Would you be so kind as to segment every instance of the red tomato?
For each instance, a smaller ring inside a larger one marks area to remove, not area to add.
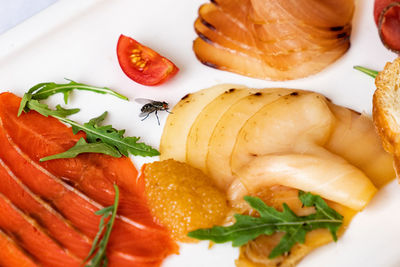
[[[151,49],[143,45],[131,38],[123,35],[120,35],[117,46],[117,55],[120,66],[125,74],[130,78],[136,82],[145,85],[157,85],[166,81],[176,74],[179,70],[172,62]]]

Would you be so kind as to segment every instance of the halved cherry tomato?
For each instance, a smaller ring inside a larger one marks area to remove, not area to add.
[[[172,62],[151,49],[143,45],[131,38],[123,35],[120,35],[117,46],[117,55],[120,66],[125,74],[130,78],[136,82],[145,85],[157,85],[166,81],[176,74],[179,70]]]

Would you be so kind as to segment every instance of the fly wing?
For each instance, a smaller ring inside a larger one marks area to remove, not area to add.
[[[146,104],[154,102],[155,101],[150,99],[144,98],[137,98],[133,99],[136,100],[134,101],[140,104]]]
[[[154,102],[155,101],[150,99],[144,98],[136,98],[135,101],[136,102],[143,105],[149,104]],[[147,117],[151,112],[148,111],[144,112],[143,113],[143,109],[144,105],[142,108],[142,112],[139,115],[140,118]]]
[[[140,119],[141,118],[145,117],[149,115],[149,112],[141,112],[139,115]]]

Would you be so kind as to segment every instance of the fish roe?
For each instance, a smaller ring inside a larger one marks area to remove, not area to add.
[[[226,197],[224,193],[217,188],[211,178],[207,176],[201,171],[187,164],[172,160],[164,160],[145,165],[143,172],[145,178],[146,192],[153,215],[165,226],[171,231],[172,237],[180,241],[193,242],[194,240],[186,236],[188,232],[201,228],[208,228],[221,223],[224,219],[228,210]]]

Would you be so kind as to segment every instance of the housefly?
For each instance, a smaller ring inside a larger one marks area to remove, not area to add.
[[[142,121],[148,118],[150,114],[154,112],[158,122],[158,126],[160,123],[158,115],[158,111],[165,111],[169,113],[169,105],[167,102],[161,101],[157,101],[149,99],[142,98],[138,98],[134,100],[138,103],[143,104],[142,109],[141,107],[141,112],[138,117],[143,117]]]

